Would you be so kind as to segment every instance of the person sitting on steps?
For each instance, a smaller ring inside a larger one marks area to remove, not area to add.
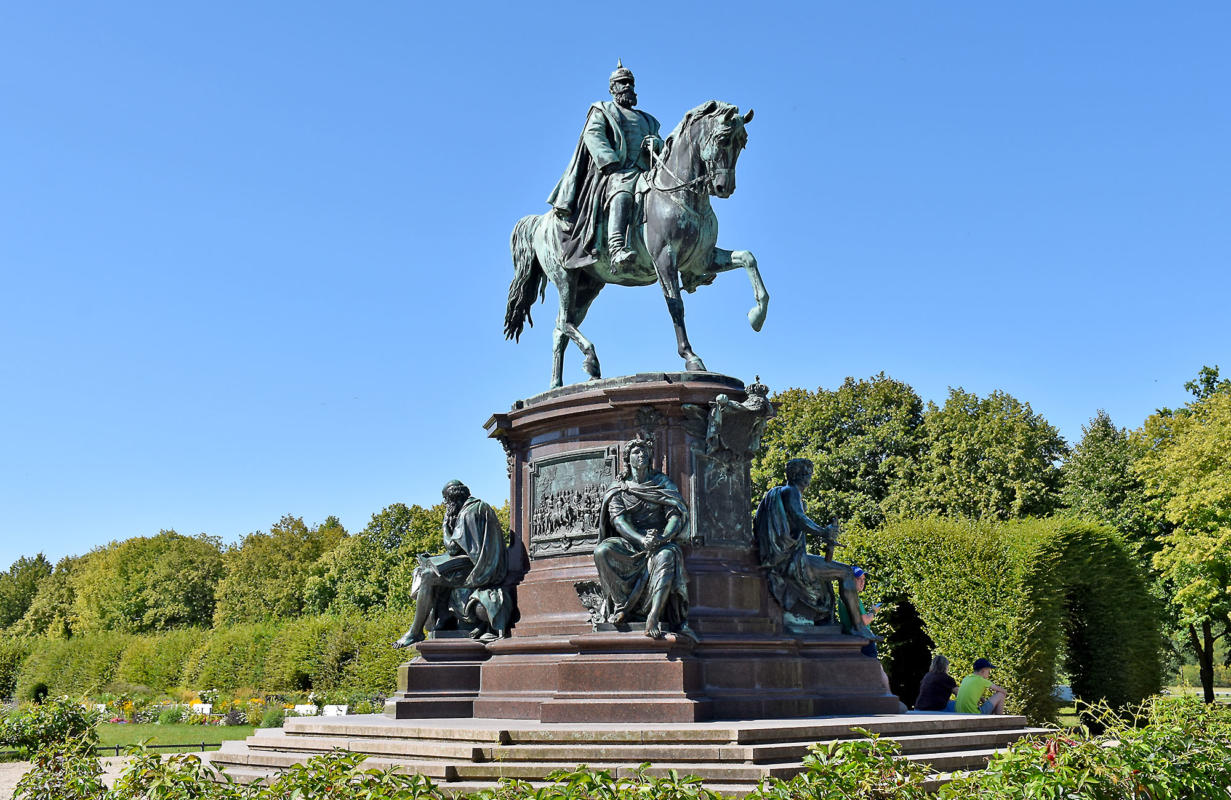
[[[991,682],[990,675],[995,666],[987,658],[979,658],[974,662],[972,674],[964,678],[958,690],[955,706],[956,713],[973,714],[999,715],[1004,713],[1004,707],[1007,696],[1007,690]],[[991,691],[990,697],[983,699],[984,693]]]

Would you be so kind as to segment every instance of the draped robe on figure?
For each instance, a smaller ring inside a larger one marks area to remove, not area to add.
[[[440,593],[433,599],[436,618],[440,620],[450,612],[464,618],[466,608],[472,599],[483,606],[493,627],[500,630],[506,627],[510,608],[504,591],[500,588],[507,571],[507,557],[503,531],[494,509],[488,504],[475,497],[470,497],[464,503],[453,526],[444,528],[445,554],[420,557],[420,566],[416,568],[412,590],[417,594],[422,573],[430,571],[440,578]]]
[[[570,221],[571,227],[561,234],[563,259],[566,268],[574,269],[597,263],[600,246],[600,234],[606,223],[605,215],[609,181],[622,179],[619,174],[603,175],[600,168],[610,163],[631,166],[630,162],[639,163],[639,172],[647,166],[640,154],[641,142],[626,142],[617,104],[611,100],[591,104],[586,124],[571,160],[548,200],[558,214]],[[659,134],[660,124],[656,118],[635,108],[633,112],[641,116],[649,133],[655,136]]]
[[[624,612],[627,618],[644,618],[648,613],[652,599],[661,590],[669,593],[661,622],[672,625],[685,623],[688,611],[688,597],[682,548],[674,541],[663,542],[651,553],[623,536],[613,522],[622,514],[639,531],[653,530],[661,534],[672,517],[679,516],[681,520],[678,535],[684,531],[687,521],[687,507],[674,483],[662,473],[652,473],[643,484],[630,479],[618,481],[609,488],[603,498],[600,512],[599,543],[593,554],[604,596],[603,618],[609,620],[617,613]]]

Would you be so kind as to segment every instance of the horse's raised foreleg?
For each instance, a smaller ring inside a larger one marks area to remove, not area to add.
[[[769,296],[758,268],[756,259],[751,252],[742,250],[736,252],[715,247],[711,270],[715,273],[741,268],[747,272],[753,288],[756,304],[748,313],[748,319],[752,328],[756,331],[760,331],[766,318]]]
[[[670,246],[665,246],[653,257],[659,280],[675,330],[677,339],[677,352],[685,361],[686,371],[706,371],[705,365],[692,349],[688,338],[684,321],[684,307],[675,256]]]

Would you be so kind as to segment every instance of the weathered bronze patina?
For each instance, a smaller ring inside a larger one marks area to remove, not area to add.
[[[832,545],[836,544],[836,526],[821,526],[806,515],[801,493],[812,481],[813,463],[806,459],[792,459],[786,465],[786,484],[769,490],[759,505],[754,521],[754,531],[761,563],[767,570],[771,594],[784,609],[785,621],[797,630],[801,627],[833,622],[833,582],[839,582],[841,599],[846,606],[852,620],[859,620],[853,634],[869,639],[880,640],[863,624],[853,569],[848,565],[833,561],[829,555],[823,557],[807,553],[807,533],[818,534]]]
[[[744,268],[752,282],[756,304],[747,315],[753,330],[761,330],[769,298],[752,253],[716,248],[718,227],[709,196],[728,197],[735,191],[735,164],[748,139],[745,127],[754,114],[714,99],[690,110],[664,142],[658,138],[658,120],[634,108],[633,74],[622,67],[611,76],[610,87],[615,100],[592,104],[579,145],[549,200],[552,212],[524,217],[515,226],[510,244],[516,273],[510,287],[504,327],[506,338],[519,339],[548,280],[558,287],[559,306],[553,338],[552,389],[563,385],[563,356],[570,340],[584,353],[584,369],[592,379],[602,376],[594,345],[578,330],[591,304],[605,285],[642,286],[658,283],[662,287],[677,339],[677,351],[688,371],[706,371],[687,338],[681,293],[712,282],[718,273]]]
[[[687,624],[688,593],[683,551],[679,545],[687,536],[688,507],[675,484],[665,475],[652,468],[653,443],[646,439],[636,439],[627,443],[625,450],[625,472],[607,491],[602,499],[599,538],[594,554],[602,596],[601,619],[616,626],[643,618],[645,636],[662,638],[666,629],[695,638]]]
[[[413,576],[412,591],[416,598],[416,614],[410,629],[393,646],[403,648],[424,640],[427,630],[436,631],[456,629],[461,625],[472,627],[471,637],[487,641],[507,636],[512,610],[511,596],[502,585],[508,569],[507,549],[501,526],[493,507],[472,496],[469,489],[458,480],[446,484],[442,492],[446,506],[443,534],[445,553],[433,556],[421,555]]]

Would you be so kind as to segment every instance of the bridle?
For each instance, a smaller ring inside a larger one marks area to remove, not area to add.
[[[702,157],[703,170],[697,177],[686,181],[674,173],[666,163],[665,153],[670,149],[670,143],[660,152],[655,152],[651,146],[650,151],[652,166],[649,183],[651,189],[668,194],[683,191],[689,191],[701,196],[713,195],[713,176],[725,173],[733,173],[735,168],[721,168],[717,166],[718,160],[716,156],[709,158]],[[660,186],[658,182],[658,168],[665,170],[669,176],[676,181],[677,185],[669,187]],[[705,151],[716,135],[716,130],[711,130],[706,135],[700,146],[701,152]],[[717,148],[712,149],[717,153]],[[703,189],[697,188],[704,185]]]

